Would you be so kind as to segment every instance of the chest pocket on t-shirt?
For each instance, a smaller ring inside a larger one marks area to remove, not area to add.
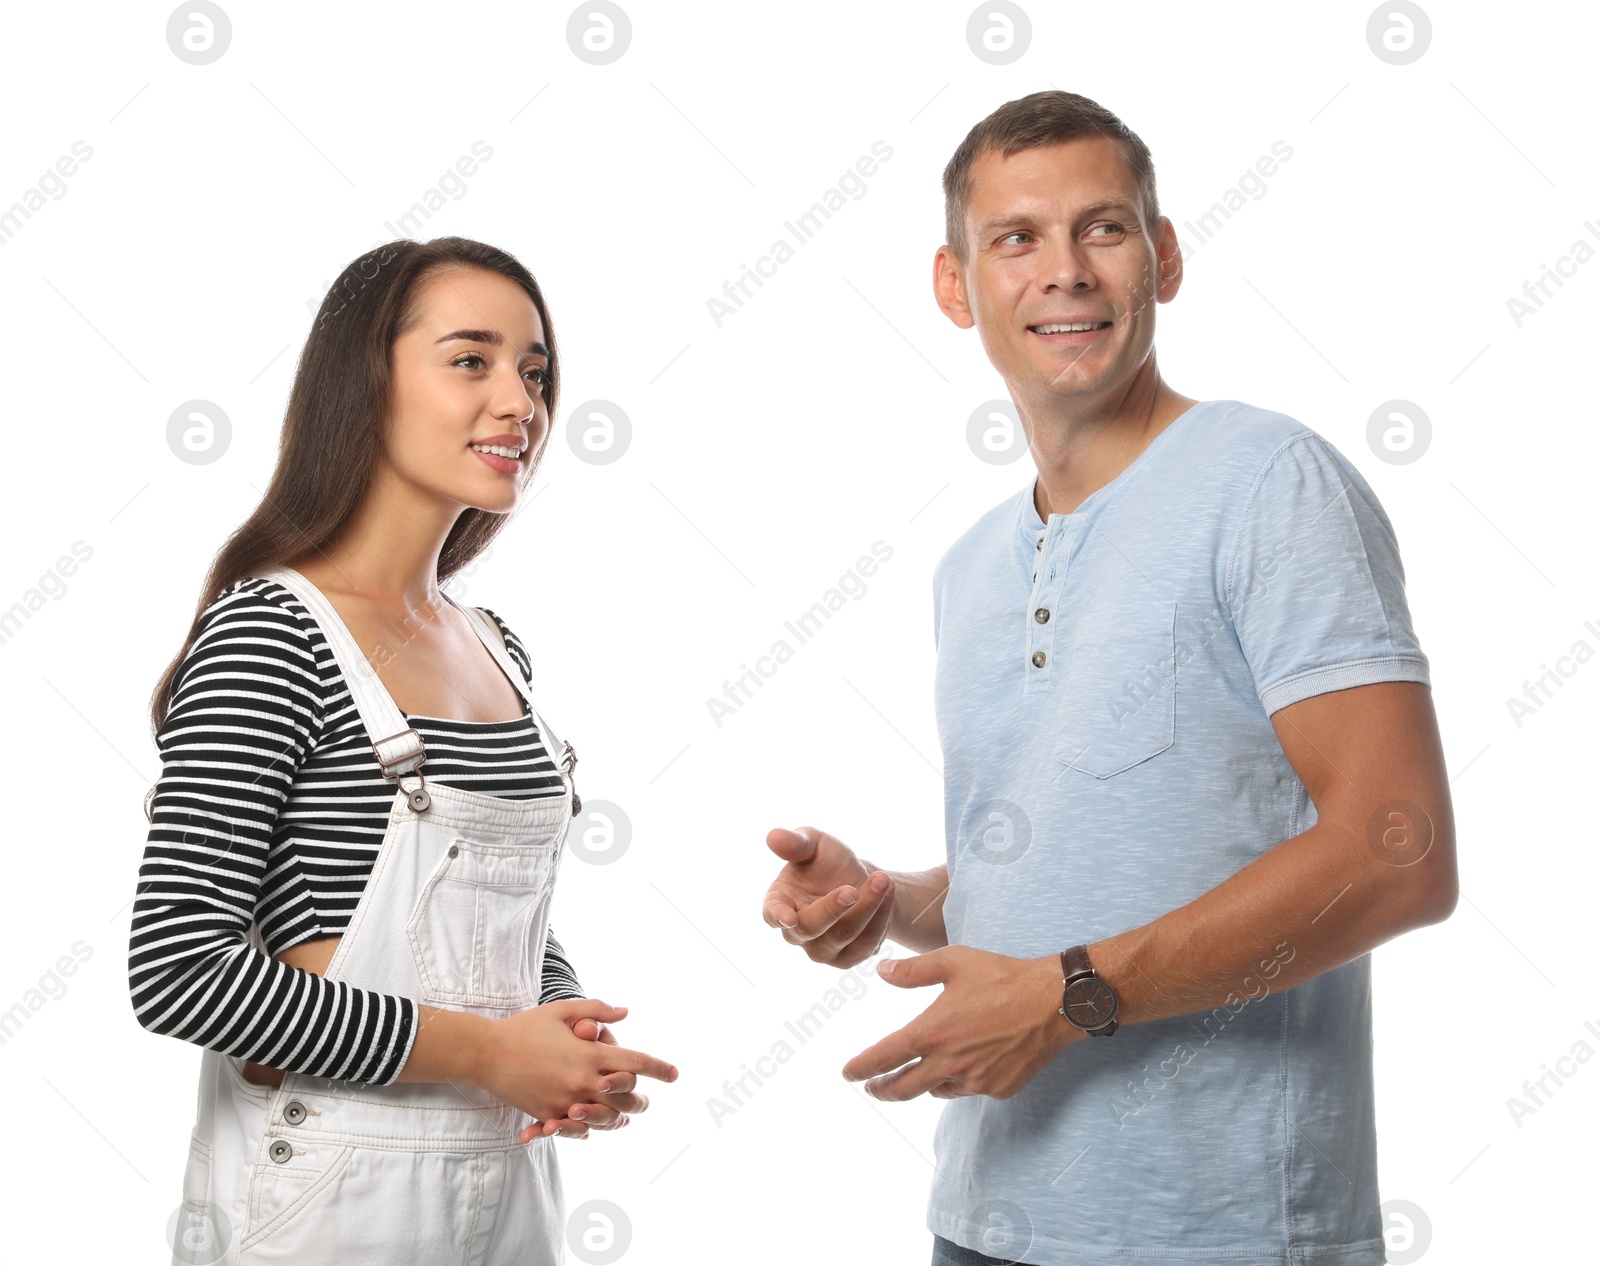
[[[1070,767],[1100,779],[1110,778],[1166,750],[1174,743],[1177,687],[1176,603],[1144,600],[1109,603],[1082,618],[1061,679],[1055,759]]]

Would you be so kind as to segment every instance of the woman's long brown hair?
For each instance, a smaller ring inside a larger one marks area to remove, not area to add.
[[[497,272],[524,287],[538,312],[550,352],[548,380],[542,389],[554,432],[559,381],[556,337],[544,299],[534,276],[509,253],[471,239],[445,236],[423,243],[403,238],[372,249],[347,266],[325,296],[299,359],[286,412],[275,471],[259,506],[218,551],[203,585],[185,643],[164,672],[151,698],[152,737],[158,734],[170,707],[176,674],[191,647],[206,608],[234,582],[324,548],[336,540],[364,502],[382,454],[391,395],[391,351],[396,338],[420,317],[414,299],[422,284],[441,271],[465,266]],[[442,545],[436,581],[441,584],[486,548],[505,525],[507,515],[470,508],[462,511]],[[524,485],[533,478],[545,445],[540,445],[523,476]]]

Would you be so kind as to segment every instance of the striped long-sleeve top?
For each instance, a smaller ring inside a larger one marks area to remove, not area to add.
[[[370,1085],[393,1083],[410,1053],[418,1021],[418,1001],[332,981],[269,956],[308,939],[343,933],[359,899],[385,833],[396,788],[378,769],[355,702],[320,627],[291,591],[268,579],[246,577],[211,602],[175,679],[171,707],[156,739],[162,763],[133,910],[128,968],[134,1012],[143,1028],[273,1067]],[[526,706],[513,721],[467,722],[405,714],[427,746],[429,781],[515,799],[563,793],[561,777]],[[585,996],[552,930],[548,939],[540,1002]],[[498,616],[486,608],[502,632],[509,655],[531,684],[531,664],[525,647]],[[252,919],[268,954],[249,943]]]

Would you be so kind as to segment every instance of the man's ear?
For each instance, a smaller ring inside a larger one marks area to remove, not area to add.
[[[1161,216],[1158,221],[1156,244],[1158,275],[1156,297],[1158,303],[1166,303],[1176,297],[1183,281],[1183,260],[1181,246],[1169,217]]]
[[[941,245],[935,254],[933,279],[936,302],[940,308],[954,324],[963,329],[972,328],[976,323],[967,302],[965,270],[948,245]]]

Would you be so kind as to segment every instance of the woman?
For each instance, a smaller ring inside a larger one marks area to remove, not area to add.
[[[564,834],[579,803],[571,778],[576,755],[550,731],[530,702],[531,666],[523,644],[491,610],[462,608],[439,587],[487,548],[521,500],[549,435],[558,387],[555,339],[538,283],[510,254],[463,238],[392,242],[353,261],[325,297],[295,375],[275,473],[261,504],[215,558],[186,645],[156,688],[151,710],[164,770],[146,809],[152,822],[133,909],[129,969],[134,1009],[144,1028],[204,1046],[199,1101],[174,1245],[176,1262],[392,1260],[559,1263],[563,1207],[553,1138],[619,1127],[648,1105],[636,1077],[676,1078],[666,1061],[618,1046],[607,1027],[627,1010],[585,998],[547,923]],[[547,610],[557,597],[530,567],[532,598]]]

